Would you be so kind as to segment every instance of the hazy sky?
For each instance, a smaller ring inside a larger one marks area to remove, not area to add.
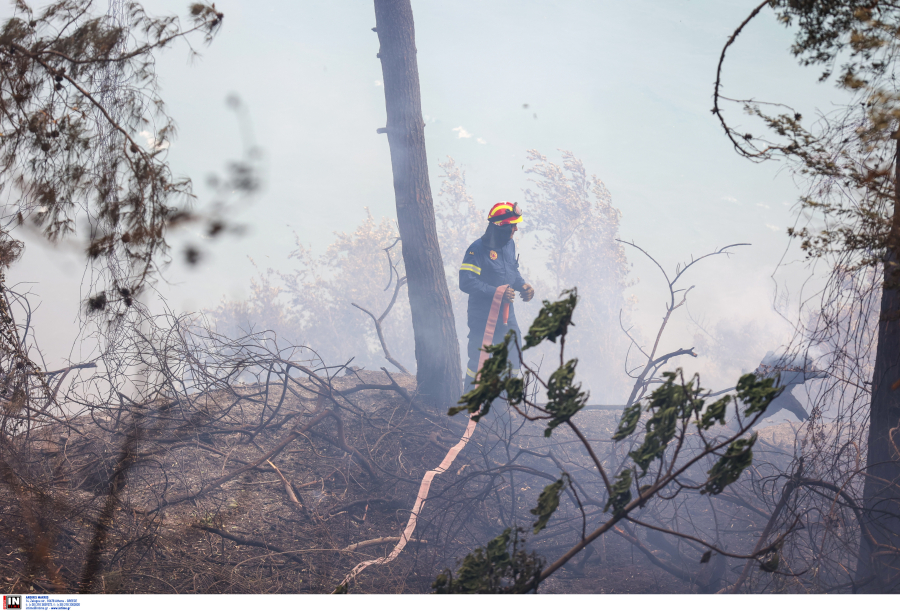
[[[716,64],[723,43],[756,4],[757,0],[535,1],[413,1],[429,168],[434,193],[441,187],[437,162],[449,155],[466,168],[470,193],[485,211],[498,200],[521,200],[528,181],[522,170],[526,149],[536,149],[558,162],[557,149],[571,150],[605,182],[622,214],[621,236],[650,250],[667,267],[732,242],[751,242],[734,257],[711,262],[687,281],[696,284],[691,311],[715,319],[778,321],[771,309],[773,273],[787,246],[785,231],[799,190],[776,164],[755,165],[735,155],[710,111]],[[255,141],[265,151],[266,190],[240,218],[251,227],[247,236],[211,243],[208,259],[196,270],[174,264],[160,288],[175,308],[198,309],[246,294],[255,270],[249,256],[262,268],[285,269],[295,230],[304,243],[324,250],[335,231],[351,231],[364,217],[365,206],[377,217],[395,217],[388,142],[374,131],[386,122],[372,1],[280,1],[218,0],[216,5],[225,15],[223,30],[199,61],[189,62],[184,44],[168,50],[158,63],[162,93],[181,130],[168,157],[176,173],[193,177],[202,200],[206,176],[241,154],[240,130],[224,102],[229,94],[238,94],[250,111]],[[766,10],[746,30],[726,59],[725,95],[789,101],[809,117],[839,97],[830,84],[817,84],[817,70],[799,68],[788,50],[792,35]],[[44,302],[36,322],[48,329],[40,341],[50,356],[62,356],[75,333],[74,318],[82,261],[34,246],[10,275],[13,280],[38,282],[32,287]],[[649,332],[662,315],[663,293],[652,268],[632,252],[639,320]],[[146,1],[150,13],[186,13],[186,1]],[[748,120],[737,106],[729,114],[737,124]]]

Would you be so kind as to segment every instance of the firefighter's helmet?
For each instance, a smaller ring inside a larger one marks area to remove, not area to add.
[[[494,205],[489,212],[488,220],[493,224],[499,226],[511,224],[516,224],[522,222],[522,211],[518,204],[514,202],[501,202]]]

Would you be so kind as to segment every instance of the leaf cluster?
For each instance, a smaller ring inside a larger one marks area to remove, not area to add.
[[[637,403],[625,409],[616,432],[612,437],[614,441],[621,441],[633,435],[645,414],[646,416],[645,431],[639,447],[627,454],[641,471],[637,478],[645,476],[650,465],[657,459],[664,460],[666,452],[681,427],[682,432],[692,418],[700,431],[707,431],[717,423],[724,424],[728,407],[734,398],[728,394],[707,406],[697,374],[685,382],[682,372],[679,368],[676,372],[664,372],[664,383],[654,390],[644,404]],[[749,438],[735,440],[709,471],[707,481],[702,489],[703,493],[718,494],[737,479],[752,462],[752,448],[756,440],[755,434]],[[763,413],[769,405],[783,390],[772,377],[758,378],[752,373],[741,376],[736,387],[737,397],[744,406],[743,413],[746,418]],[[631,487],[638,472],[627,467],[621,471],[612,486],[605,510],[613,509],[614,514],[620,513],[632,500]]]
[[[738,480],[740,476],[752,463],[753,456],[752,449],[757,439],[757,434],[753,433],[750,438],[744,438],[736,440],[730,444],[728,448],[708,473],[708,479],[701,493],[715,495],[724,491],[726,487]]]
[[[547,526],[550,518],[558,507],[561,493],[566,487],[571,485],[571,479],[568,473],[564,472],[561,478],[550,484],[545,487],[539,496],[537,506],[529,511],[539,519],[533,524],[533,533],[537,534]]]
[[[646,422],[645,433],[641,446],[628,454],[642,470],[643,476],[652,461],[662,457],[669,443],[676,435],[679,423],[685,424],[691,416],[700,416],[705,402],[701,395],[704,390],[700,385],[697,375],[685,382],[681,368],[674,372],[664,372],[662,376],[664,380],[663,384],[654,390],[644,404],[637,403],[625,409],[617,429],[612,438],[615,441],[622,441],[633,434],[645,413],[650,415]],[[704,414],[697,423],[702,430],[710,428],[716,419],[724,420],[724,406],[729,401],[727,397],[713,404],[713,411],[711,415]]]
[[[746,407],[744,411],[744,417],[751,417],[755,414],[764,412],[772,401],[778,397],[785,388],[777,385],[777,377],[763,377],[759,378],[753,373],[742,375],[736,387],[736,392],[738,397]]]
[[[574,382],[577,359],[571,359],[553,373],[547,383],[547,393],[548,401],[544,408],[551,416],[550,420],[544,432],[544,437],[549,437],[556,427],[567,422],[586,405],[589,395],[586,391],[581,391],[581,384]]]
[[[511,331],[501,343],[483,348],[489,355],[477,373],[475,386],[461,398],[459,404],[449,409],[447,413],[451,416],[466,410],[476,421],[488,414],[493,401],[504,395],[512,405],[518,405],[525,401],[523,380],[513,375],[509,357],[510,344],[516,339]],[[545,418],[550,420],[544,434],[549,437],[557,426],[566,422],[586,405],[589,394],[581,389],[581,383],[575,383],[575,369],[578,362],[576,358],[562,364],[550,377],[546,384],[548,403],[541,409],[547,414]],[[562,292],[563,298],[555,302],[543,301],[543,306],[526,335],[523,349],[533,348],[546,340],[554,342],[560,337],[561,351],[578,300],[577,287]]]
[[[524,548],[525,541],[519,537],[521,530],[508,528],[482,548],[478,547],[465,557],[454,574],[450,569],[446,569],[439,574],[432,585],[435,593],[444,594],[499,593],[524,593],[536,591],[544,562],[533,552],[529,554]]]
[[[578,301],[577,287],[563,291],[561,295],[566,297],[556,302],[542,301],[542,307],[525,337],[523,349],[527,349],[538,345],[545,340],[555,343],[558,337],[565,338],[569,326],[573,326],[572,319],[573,314]]]
[[[511,400],[521,401],[523,396],[523,385],[521,379],[513,376],[511,365],[509,361],[509,345],[515,336],[511,330],[501,343],[483,348],[489,355],[479,370],[475,386],[461,398],[459,404],[448,409],[448,415],[452,416],[463,411],[468,411],[476,422],[489,413],[493,401],[497,399],[506,391]]]
[[[685,383],[680,369],[676,372],[663,372],[664,383],[652,392],[643,411],[651,415],[646,423],[646,431],[641,446],[628,454],[642,470],[644,476],[651,462],[663,456],[669,443],[676,436],[678,422],[685,422],[693,415],[699,415],[705,401],[698,396],[703,389],[699,385],[699,377],[696,375]],[[624,432],[620,426],[614,439],[620,440],[624,438]],[[629,421],[632,432],[637,423],[632,416]]]
[[[625,468],[619,473],[609,491],[609,497],[604,507],[605,512],[612,508],[614,516],[620,516],[626,507],[632,500],[631,488],[633,481],[633,471],[629,468]]]

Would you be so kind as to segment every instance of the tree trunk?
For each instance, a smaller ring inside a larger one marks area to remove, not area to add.
[[[886,592],[900,590],[900,459],[894,447],[900,442],[900,435],[895,429],[893,445],[891,441],[891,430],[900,426],[900,390],[891,389],[894,382],[900,379],[900,260],[900,140],[898,140],[897,157],[895,161],[895,197],[893,218],[884,268],[884,282],[879,322],[878,341],[872,385],[872,397],[868,438],[868,454],[863,495],[866,525],[871,533],[871,539],[863,532],[856,578],[858,582],[870,580],[861,590]]]
[[[444,405],[455,404],[459,398],[462,381],[458,339],[436,229],[434,209],[427,168],[413,17],[410,0],[375,0],[376,31],[379,39],[387,117],[386,129],[390,148],[398,222],[408,283],[408,290],[414,333],[419,393],[435,404]]]

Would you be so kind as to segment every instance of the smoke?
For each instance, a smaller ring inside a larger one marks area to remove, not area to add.
[[[223,300],[216,309],[206,312],[219,331],[230,337],[237,337],[250,330],[272,330],[284,344],[299,344],[313,347],[328,363],[345,362],[354,357],[353,365],[374,368],[387,365],[374,326],[367,315],[351,304],[355,303],[379,316],[390,302],[397,277],[404,278],[403,264],[398,245],[386,251],[396,241],[397,231],[395,224],[386,218],[376,221],[366,208],[366,218],[352,233],[336,233],[334,241],[323,254],[317,255],[297,240],[295,249],[288,257],[296,266],[286,274],[269,268],[252,282],[250,298],[243,301]],[[392,355],[411,371],[415,366],[413,340],[408,300],[404,286],[383,325]],[[396,274],[390,272],[388,255],[396,268]]]
[[[638,316],[638,300],[631,292],[636,283],[628,256],[642,256],[637,250],[630,254],[618,240],[622,214],[605,184],[570,151],[561,151],[559,163],[532,149],[524,172],[530,184],[523,194],[524,220],[516,237],[522,275],[537,291],[532,302],[514,301],[520,326],[525,333],[545,300],[555,300],[565,288],[578,287],[580,300],[566,345],[566,358],[579,358],[578,377],[591,395],[591,404],[622,404],[627,398],[634,381],[624,372],[656,336],[660,314],[651,304]],[[366,208],[364,220],[350,233],[335,233],[333,243],[320,255],[298,242],[288,257],[295,267],[286,273],[268,269],[253,279],[248,300],[223,300],[218,307],[206,312],[221,333],[235,338],[249,331],[272,330],[284,343],[310,345],[329,363],[353,361],[355,367],[396,369],[385,357],[371,318],[351,304],[356,304],[378,317],[384,312],[404,271],[395,221],[385,218],[376,220]],[[791,329],[770,305],[762,277],[751,280],[753,291],[744,286],[742,295],[723,290],[715,278],[732,270],[732,260],[711,258],[696,275],[697,288],[666,329],[666,344],[694,348],[698,357],[672,360],[664,370],[682,366],[689,372],[702,372],[704,387],[715,389],[731,386],[740,375],[753,370],[764,354],[790,341]],[[467,295],[458,289],[459,264],[466,248],[484,232],[487,211],[494,202],[479,201],[468,190],[465,170],[450,156],[438,164],[442,181],[435,199],[436,223],[463,361],[466,357]],[[382,326],[391,355],[409,371],[415,371],[414,343],[406,286],[402,286]],[[558,357],[550,347],[528,351],[531,364],[553,363]]]
[[[571,151],[560,151],[563,163],[555,164],[534,149],[527,152],[531,165],[525,171],[534,187],[525,190],[526,213],[529,222],[525,229],[534,235],[535,247],[529,257],[533,260],[535,255],[544,260],[544,270],[535,277],[542,298],[553,300],[566,288],[578,287],[580,301],[574,316],[575,328],[567,342],[567,355],[579,358],[579,375],[592,394],[592,401],[612,403],[623,401],[630,385],[622,367],[628,345],[626,337],[620,327],[620,321],[628,329],[634,302],[625,294],[631,284],[628,279],[630,267],[622,244],[618,243],[621,211],[613,206],[611,193],[596,175],[589,176],[582,162]]]

